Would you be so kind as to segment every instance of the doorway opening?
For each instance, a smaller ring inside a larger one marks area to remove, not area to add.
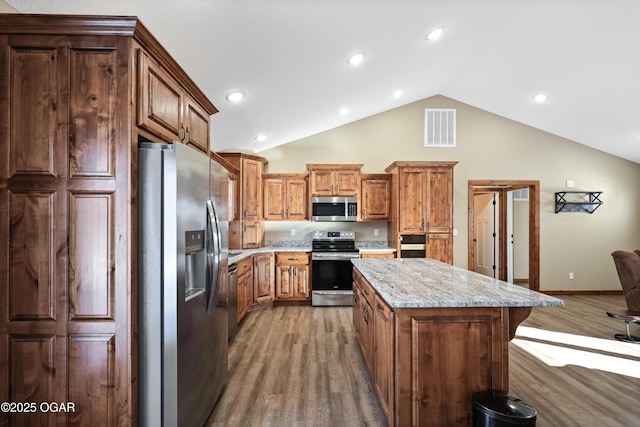
[[[519,180],[469,180],[468,185],[468,269],[516,284],[527,284],[529,289],[539,291],[539,259],[540,255],[539,226],[540,204],[539,181]],[[528,200],[526,204],[513,202],[514,192],[527,188]]]

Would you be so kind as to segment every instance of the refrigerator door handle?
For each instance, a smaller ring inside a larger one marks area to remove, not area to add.
[[[222,254],[220,238],[219,223],[213,201],[209,200],[207,203],[208,229],[210,234],[207,247],[207,312],[211,311],[217,302],[217,296],[219,292],[218,287],[220,273],[221,259]]]

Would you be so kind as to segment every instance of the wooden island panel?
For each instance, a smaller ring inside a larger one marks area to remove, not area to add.
[[[472,406],[471,395],[477,391],[492,389],[508,390],[508,339],[505,324],[508,313],[503,308],[467,308],[439,309],[397,309],[396,337],[397,341],[395,356],[397,362],[396,369],[394,425],[439,426],[464,426],[472,424]]]

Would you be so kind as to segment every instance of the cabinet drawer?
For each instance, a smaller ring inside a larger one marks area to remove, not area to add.
[[[354,276],[354,287],[357,287],[360,291],[358,296],[363,297],[372,308],[374,305],[375,292],[371,286],[358,270],[354,269],[353,278]]]
[[[239,277],[243,275],[252,270],[253,263],[252,262],[252,257],[250,256],[238,262],[237,261],[238,275]]]
[[[373,307],[374,305],[375,292],[373,289],[366,280],[367,279],[362,279],[359,283],[361,291],[364,297],[367,301],[370,306]]]
[[[308,265],[309,263],[310,255],[307,253],[276,253],[276,265]]]
[[[395,256],[394,252],[390,251],[361,251],[360,254],[360,258],[395,258]]]

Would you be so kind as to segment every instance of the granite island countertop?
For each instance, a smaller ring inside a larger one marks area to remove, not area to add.
[[[353,259],[352,263],[379,294],[393,308],[475,307],[523,307],[546,306],[563,306],[565,302],[556,298],[458,267],[427,258],[393,259]]]

